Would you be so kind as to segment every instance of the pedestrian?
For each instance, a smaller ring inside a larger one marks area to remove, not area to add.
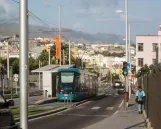
[[[140,87],[139,85],[138,90],[136,93],[136,101],[138,104],[138,113],[141,114],[143,113],[143,106],[145,98],[145,92],[143,91],[141,85]]]

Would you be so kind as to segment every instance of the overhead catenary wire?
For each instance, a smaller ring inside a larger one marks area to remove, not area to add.
[[[52,30],[50,31],[41,31],[44,32],[59,32],[57,31],[59,30],[55,31],[55,28],[53,28],[43,20],[37,16],[32,12],[28,10],[29,13],[27,14],[30,16],[37,19],[39,21],[43,24],[44,24],[44,26],[48,27],[48,28]],[[69,41],[69,39],[62,35],[61,36],[62,38],[68,41]],[[10,0],[12,1],[18,4],[19,4],[19,1],[15,0]],[[69,29],[68,31],[73,31]],[[32,33],[34,32],[30,32],[28,33]],[[65,31],[60,31],[63,32]]]

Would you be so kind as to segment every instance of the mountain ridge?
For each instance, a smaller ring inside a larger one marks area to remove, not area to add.
[[[124,36],[119,35],[115,34],[110,34],[102,33],[100,32],[95,34],[91,34],[80,31],[71,30],[66,28],[62,28],[62,30],[61,35],[63,39],[68,40],[79,42],[86,42],[95,44],[96,43],[112,44],[117,43],[121,44],[124,43],[123,38],[124,40]],[[51,37],[55,37],[58,33],[58,29],[56,28],[52,28],[52,31],[50,28],[50,30],[46,27],[41,26],[29,25],[29,36],[30,38],[43,37],[47,37],[47,38]],[[15,34],[19,34],[19,24],[13,23],[12,24],[8,24],[0,25],[0,34],[5,36],[9,36]],[[53,31],[55,32],[52,32]]]

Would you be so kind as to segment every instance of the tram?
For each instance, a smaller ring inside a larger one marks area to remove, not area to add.
[[[80,70],[77,68],[60,68],[59,70],[58,68],[57,79],[57,95],[58,101],[68,100],[75,101],[79,101],[86,98],[94,96],[97,94],[98,85],[98,81],[97,76],[96,74],[88,73],[82,70]]]

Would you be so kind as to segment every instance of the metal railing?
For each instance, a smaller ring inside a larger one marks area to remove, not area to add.
[[[160,129],[161,125],[161,66],[155,66],[154,71],[153,69],[150,73],[143,76],[139,78],[138,79],[138,85],[142,86],[142,87],[145,92],[146,97],[145,98],[144,108],[146,112],[146,114],[152,124],[152,127],[156,129]]]

